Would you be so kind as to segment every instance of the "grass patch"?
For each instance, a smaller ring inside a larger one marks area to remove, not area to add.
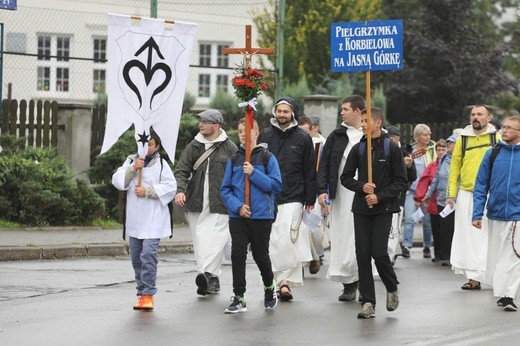
[[[122,224],[114,220],[110,219],[107,219],[99,218],[92,221],[92,226],[99,227],[105,229],[121,228],[122,226]]]
[[[22,226],[18,223],[14,222],[0,219],[0,228],[19,228]]]

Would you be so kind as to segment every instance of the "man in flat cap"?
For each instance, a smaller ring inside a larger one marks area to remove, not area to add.
[[[218,110],[210,109],[196,115],[199,120],[199,132],[182,153],[175,170],[174,174],[177,181],[177,192],[175,198],[175,202],[178,206],[186,208],[186,216],[192,236],[198,274],[196,277],[197,293],[203,295],[220,292],[220,285],[218,276],[221,272],[220,266],[223,259],[226,245],[230,238],[228,223],[228,213],[220,194],[220,188],[228,158],[237,151],[237,147],[228,137],[226,133],[221,127],[224,121],[222,114]]]

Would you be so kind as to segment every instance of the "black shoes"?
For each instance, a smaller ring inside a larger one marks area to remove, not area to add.
[[[410,252],[408,248],[402,244],[400,244],[401,246],[402,256],[405,258],[410,258]]]
[[[356,290],[358,286],[358,282],[356,280],[356,282],[348,284],[343,284],[344,287],[343,292],[338,298],[339,301],[352,301],[356,299]]]
[[[517,307],[514,303],[512,298],[508,297],[503,297],[505,298],[501,298],[497,303],[498,306],[503,306],[504,311],[517,311]],[[502,305],[498,304],[501,302]]]
[[[430,248],[426,247],[423,250],[423,258],[431,258],[431,253]]]
[[[214,276],[207,272],[205,273],[201,273],[196,276],[195,282],[197,286],[197,294],[204,296],[209,293],[212,294],[218,293],[220,290],[220,285],[218,276]]]

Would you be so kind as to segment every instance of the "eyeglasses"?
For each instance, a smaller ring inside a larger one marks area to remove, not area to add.
[[[502,130],[508,130],[506,131],[513,130],[520,131],[520,129],[509,126],[501,126]]]
[[[214,122],[203,120],[199,120],[199,123],[205,125],[209,124],[212,125],[217,124]]]

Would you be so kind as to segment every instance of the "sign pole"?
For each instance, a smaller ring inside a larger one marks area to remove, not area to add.
[[[370,71],[366,71],[366,99],[367,121],[367,154],[368,176],[368,183],[372,183],[372,157],[371,152],[372,154],[371,131],[371,121],[372,123],[371,114],[371,78]]]

